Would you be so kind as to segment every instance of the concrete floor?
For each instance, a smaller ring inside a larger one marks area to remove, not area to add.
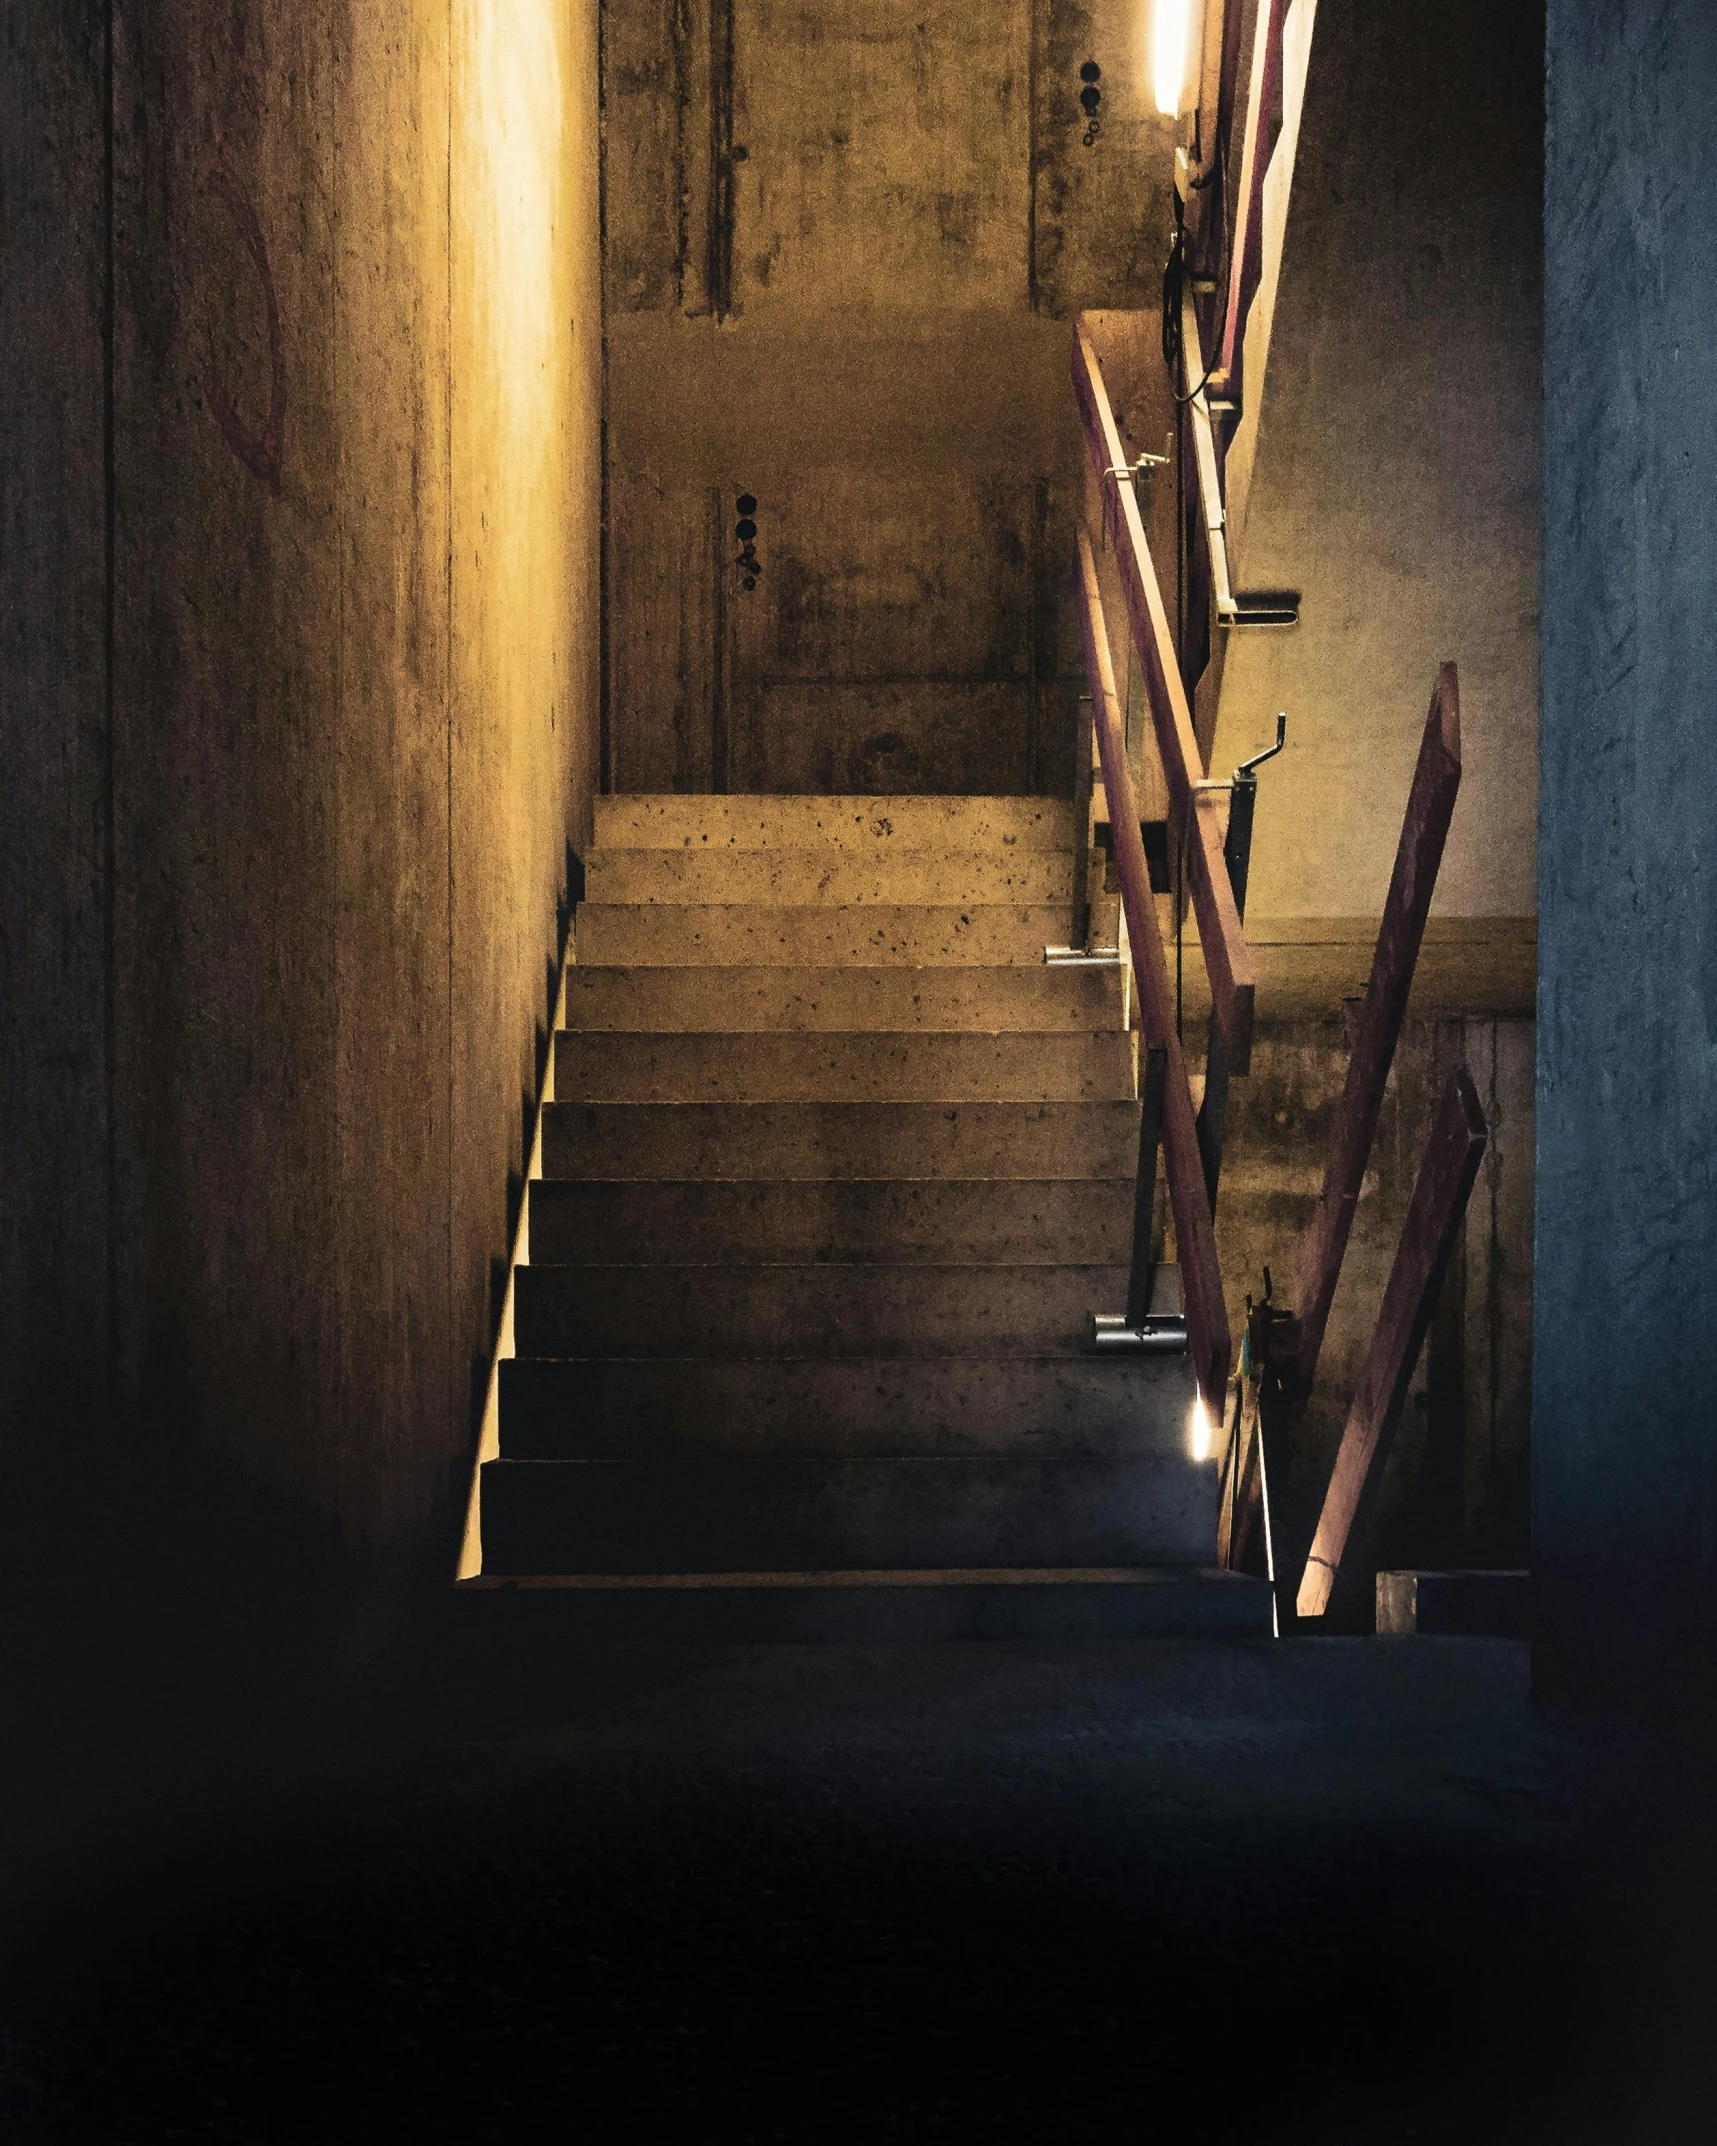
[[[119,1943],[120,1893],[93,1904],[80,1961],[16,1990],[0,2076],[0,2136],[20,2146],[178,2139],[278,2142],[409,2139],[962,2140],[1460,2141],[1463,2145],[1707,2137],[1708,1863],[1687,1858],[1704,1806],[1654,1789],[1646,1828],[1616,1743],[1577,1734],[1529,1704],[1525,1649],[1503,1641],[1351,1641],[744,1650],[695,1660],[615,1658],[545,1726],[517,1726],[525,1704],[483,1680],[485,1720],[312,1795],[240,1838],[186,1840],[154,1867],[159,1899]]]

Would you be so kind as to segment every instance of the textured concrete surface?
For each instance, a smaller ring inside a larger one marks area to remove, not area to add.
[[[20,2146],[87,2146],[177,2134],[212,2142],[535,2137],[1073,2142],[1175,2136],[1206,2142],[1447,2141],[1452,2146],[1695,2141],[1709,2134],[1711,1860],[1694,1781],[1672,1768],[1632,1785],[1527,1704],[1525,1648],[1504,1641],[1397,1641],[767,1650],[687,1661],[611,1657],[537,1712],[502,1678],[405,1759],[288,1753],[276,1779],[292,1803],[235,1831],[207,1823],[163,1838],[123,1885],[90,1864],[31,1947],[29,1985],[9,1988],[0,2126]],[[110,1761],[139,1775],[137,1746],[114,1741]]]
[[[1428,8],[1318,0],[1250,499],[1232,534],[1238,586],[1301,592],[1298,629],[1229,636],[1213,763],[1222,772],[1269,739],[1277,709],[1289,711],[1288,753],[1264,772],[1249,908],[1259,918],[1380,914],[1435,668],[1444,659],[1460,665],[1465,778],[1437,888],[1439,915],[1516,918],[1534,910],[1543,0],[1443,0]]]
[[[1557,2],[1551,7],[1546,245],[1539,1179],[1536,1285],[1535,1603],[1545,1672],[1560,1683],[1640,1690],[1710,1719],[1714,1694],[1709,1622],[1717,1575],[1717,1418],[1704,1369],[1717,1267],[1717,1067],[1716,794],[1705,776],[1717,624],[1712,608],[1717,427],[1708,385],[1717,307],[1708,254],[1717,198],[1707,119],[1717,87],[1717,21],[1708,10],[1631,1],[1608,9]]]
[[[1172,131],[1150,104],[1138,10],[1127,0],[958,0],[902,10],[890,0],[629,2],[606,9],[612,657],[610,719],[614,787],[624,789],[1040,791],[1067,781],[1080,644],[1069,604],[1080,455],[1067,379],[1067,319],[1080,305],[1153,305],[1168,238]],[[740,497],[754,498],[760,574],[748,589],[736,527]],[[1102,132],[1087,148],[1079,68],[1102,67]]]
[[[166,1445],[310,1532],[378,1552],[412,1542],[439,1558],[458,1467],[472,1449],[471,1369],[489,1345],[490,1263],[507,1244],[509,1174],[520,1171],[520,1096],[534,1087],[571,845],[583,846],[597,761],[599,296],[595,7],[580,0],[397,0],[356,10],[149,0],[136,7],[14,10],[5,27],[4,435],[3,670],[7,1191],[0,1249],[7,1508],[39,1536],[46,1480],[82,1501],[107,1474],[91,1426],[123,1422],[126,1467],[183,1485]]]

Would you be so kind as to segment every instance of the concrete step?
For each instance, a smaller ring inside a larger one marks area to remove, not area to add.
[[[835,1180],[913,1178],[1112,1179],[1132,1176],[1137,1164],[1140,1106],[1129,1101],[948,1103],[553,1103],[544,1111],[543,1172],[545,1179],[594,1178],[640,1180],[727,1179]]]
[[[484,1571],[492,1573],[667,1573],[899,1568],[1190,1565],[1211,1557],[1217,1522],[1217,1469],[1166,1451],[1117,1461],[978,1455],[937,1458],[686,1460],[668,1463],[492,1461],[482,1471]]]
[[[888,1031],[1054,1033],[1121,1028],[1122,998],[1119,971],[1017,965],[922,969],[888,967],[608,967],[579,962],[566,970],[566,1025],[569,1030],[667,1033]]]
[[[515,1273],[515,1345],[519,1356],[935,1356],[992,1354],[999,1357],[1081,1353],[1091,1312],[1122,1309],[1127,1277],[1125,1265],[889,1266],[784,1265],[747,1267],[530,1264]]]
[[[1265,1581],[1221,1570],[1169,1567],[788,1571],[610,1576],[601,1574],[482,1577],[460,1583],[462,1614],[481,1619],[495,1643],[515,1648],[521,1658],[544,1659],[545,1649],[623,1642],[671,1647],[775,1643],[878,1645],[963,1640],[1047,1642],[1131,1638],[1270,1638],[1272,1592]]]
[[[595,849],[587,862],[584,899],[601,904],[709,905],[742,902],[781,905],[944,905],[1071,902],[1074,857],[1070,851],[1012,847],[973,852],[907,850],[892,842],[868,852],[821,847],[806,849]]]
[[[879,1033],[851,1035],[656,1035],[562,1030],[555,1038],[555,1095],[563,1101],[728,1102],[997,1101],[1126,1100],[1137,1094],[1134,1036],[1124,1032],[1042,1035]]]
[[[1189,1358],[1183,1357],[836,1358],[508,1359],[501,1364],[500,1451],[508,1459],[666,1459],[691,1454],[832,1456],[989,1453],[1114,1459],[1188,1442],[1195,1385]]]
[[[985,853],[1021,849],[1069,850],[1072,843],[1072,811],[1068,802],[1048,798],[965,796],[799,796],[749,794],[705,795],[636,794],[598,797],[595,801],[595,848],[796,850],[817,845],[873,853],[880,845],[909,850],[960,850]]]
[[[746,903],[671,907],[652,904],[613,905],[586,901],[578,908],[574,936],[578,963],[713,967],[883,965],[910,967],[1041,965],[1046,944],[1065,943],[1070,922],[1065,904],[784,906]]]
[[[1024,1261],[1123,1261],[1130,1253],[1134,1191],[1133,1181],[930,1179],[871,1181],[534,1181],[528,1189],[530,1257],[538,1264],[579,1263],[619,1250],[630,1260],[711,1263],[877,1261],[949,1264]]]

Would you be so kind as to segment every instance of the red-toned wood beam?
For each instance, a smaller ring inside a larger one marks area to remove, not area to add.
[[[1343,1094],[1333,1124],[1320,1198],[1301,1250],[1291,1301],[1299,1322],[1295,1417],[1302,1412],[1311,1388],[1375,1132],[1389,1070],[1405,1014],[1430,903],[1461,778],[1461,744],[1457,667],[1445,662],[1436,679]]]
[[[1089,538],[1082,527],[1077,534],[1082,596],[1080,620],[1100,760],[1109,804],[1114,859],[1125,912],[1146,1044],[1167,1053],[1163,1124],[1163,1148],[1191,1350],[1200,1390],[1209,1406],[1222,1411],[1232,1351],[1211,1211],[1205,1189],[1186,1065],[1175,1027],[1172,991],[1148,874],[1094,556]]]
[[[1460,1065],[1451,1077],[1423,1156],[1378,1320],[1355,1392],[1307,1562],[1298,1587],[1296,1607],[1300,1618],[1319,1617],[1327,1610],[1339,1579],[1356,1561],[1410,1381],[1486,1145],[1487,1126],[1468,1070]]]
[[[1217,797],[1198,788],[1206,773],[1132,482],[1124,473],[1127,457],[1092,343],[1081,321],[1074,330],[1073,377],[1087,443],[1102,489],[1106,527],[1116,555],[1134,645],[1143,669],[1148,702],[1176,825],[1183,833],[1189,861],[1188,878],[1214,1009],[1228,1050],[1231,1074],[1248,1071],[1256,985],[1255,959],[1245,941],[1223,857],[1223,818]],[[1117,818],[1110,795],[1111,823]]]
[[[1263,192],[1272,146],[1266,131],[1280,95],[1283,59],[1283,26],[1289,0],[1260,0],[1250,69],[1240,179],[1230,255],[1229,290],[1214,384],[1232,397],[1237,389],[1245,323],[1262,271]]]

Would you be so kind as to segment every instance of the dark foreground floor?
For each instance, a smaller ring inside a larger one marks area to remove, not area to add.
[[[1709,1895],[1698,1798],[1623,1792],[1617,1754],[1534,1714],[1523,1649],[1502,1641],[1378,1640],[746,1651],[684,1664],[645,1663],[579,1719],[435,1749],[307,1826],[263,1828],[248,1846],[177,1850],[188,1903],[178,1925],[82,1972],[21,1986],[0,2072],[0,2137],[10,2146],[90,2141],[647,2140],[1291,2141],[1650,2142],[1712,2137]]]

